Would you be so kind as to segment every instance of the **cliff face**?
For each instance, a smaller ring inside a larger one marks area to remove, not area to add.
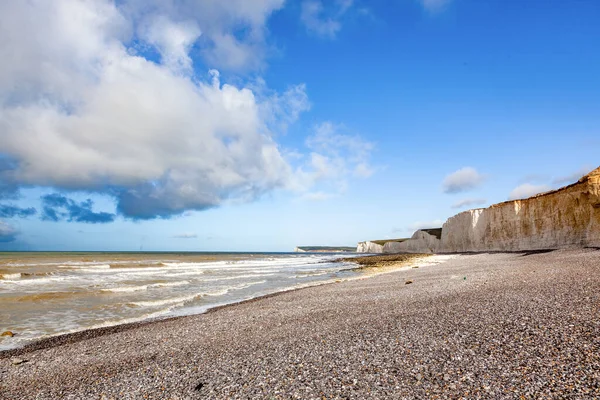
[[[356,252],[361,253],[383,253],[384,248],[385,247],[381,245],[370,241],[366,241],[364,242],[360,242],[358,243]]]
[[[527,199],[511,201],[497,204],[485,209],[470,210],[456,215],[448,219],[442,230],[441,251],[448,252],[479,251],[510,251],[588,246],[595,247],[600,246],[600,167],[582,178],[576,183],[554,191],[541,194]]]
[[[383,251],[385,253],[434,253],[440,250],[441,241],[434,235],[425,230],[417,230],[410,239],[403,242],[390,242],[384,244]]]
[[[485,209],[478,209],[466,211],[449,218],[443,226],[441,236],[439,229],[419,230],[409,240],[388,242],[383,245],[372,242],[360,242],[356,251],[370,253],[397,253],[401,252],[418,253],[486,251],[511,251],[581,247],[600,247],[600,168],[597,168],[574,184],[526,199],[500,203]]]

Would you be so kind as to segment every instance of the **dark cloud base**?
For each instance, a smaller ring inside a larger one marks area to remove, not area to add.
[[[94,223],[109,223],[115,221],[116,215],[105,212],[92,212],[93,202],[90,198],[81,202],[77,202],[62,195],[58,194],[42,195],[42,205],[43,207],[41,219],[43,220],[56,222],[65,220],[69,222]]]

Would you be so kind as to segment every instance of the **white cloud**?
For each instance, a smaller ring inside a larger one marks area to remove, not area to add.
[[[305,191],[314,186],[327,186],[328,197],[345,192],[349,181],[353,178],[367,178],[375,172],[375,168],[369,162],[374,145],[358,136],[341,133],[346,129],[341,125],[337,125],[331,122],[325,122],[315,126],[314,132],[306,141],[306,146],[310,149],[310,153],[306,160],[302,158],[298,161],[302,164],[295,170],[294,178],[290,183],[290,189],[298,191]],[[324,190],[317,190],[318,196],[322,200]],[[334,193],[329,193],[332,189]]]
[[[146,13],[141,13],[138,0],[125,1],[119,7],[109,0],[85,1],[57,0],[52,2],[1,2],[0,13],[3,17],[0,35],[14,39],[0,42],[0,137],[3,155],[12,160],[10,166],[0,168],[0,179],[6,186],[49,186],[64,190],[82,190],[109,194],[117,200],[118,210],[126,216],[137,218],[165,217],[191,209],[214,207],[229,199],[251,200],[270,190],[288,185],[292,171],[273,138],[278,130],[295,121],[308,104],[304,86],[298,85],[281,94],[262,95],[253,91],[251,86],[222,84],[216,71],[205,77],[192,75],[191,45],[201,36],[208,35],[214,48],[217,36],[233,26],[249,26],[248,40],[240,43],[251,47],[260,42],[266,18],[282,1],[187,2],[157,1],[147,3]],[[155,47],[162,56],[157,64],[127,47],[132,38],[145,45]]]
[[[425,9],[432,12],[436,12],[441,10],[448,5],[451,1],[452,0],[420,0],[421,3]]]
[[[156,16],[167,19],[172,29],[155,29],[154,32],[161,36],[152,41],[156,43],[168,43],[168,48],[177,50],[173,54],[177,55],[186,44],[189,38],[200,32],[202,36],[198,42],[199,51],[213,67],[237,70],[245,68],[256,68],[261,66],[267,51],[265,40],[267,34],[266,21],[275,12],[283,7],[285,0],[230,0],[226,1],[218,0],[124,0],[120,9],[138,28],[142,37],[150,25],[156,24]]]
[[[161,62],[170,68],[175,71],[191,72],[192,64],[192,60],[189,55],[190,48],[193,44],[201,35],[201,31],[196,22],[191,20],[176,23],[163,15],[157,16],[146,22],[140,30],[141,36],[150,44],[155,46],[161,55]]]
[[[307,31],[315,35],[332,39],[335,37],[342,27],[341,19],[353,5],[353,0],[338,0],[334,2],[332,6],[326,9],[320,0],[304,0],[301,5],[301,21],[305,26]]]
[[[559,177],[553,180],[552,183],[561,185],[566,184],[576,183],[579,179],[586,175],[594,169],[594,166],[587,165],[570,174],[565,176]]]
[[[443,182],[443,191],[450,194],[472,190],[481,185],[485,181],[485,176],[479,173],[475,168],[469,167],[464,167],[446,176]]]
[[[457,202],[452,205],[452,208],[463,208],[472,206],[481,205],[485,204],[487,201],[486,199],[478,198],[467,198],[469,199],[464,199]]]
[[[182,234],[177,234],[172,236],[173,238],[184,239],[191,239],[196,238],[199,236],[195,233],[180,233]]]
[[[199,64],[229,68],[251,68],[263,63],[266,46],[266,20],[283,5],[283,0],[230,1],[154,0],[57,0],[53,1],[0,2],[0,36],[13,39],[0,41],[0,141],[0,197],[14,197],[19,187],[41,186],[67,192],[82,191],[108,195],[116,201],[118,213],[136,219],[162,217],[219,206],[224,202],[249,201],[278,188],[286,188],[313,198],[324,197],[321,193],[339,194],[345,192],[349,179],[369,177],[374,171],[369,160],[373,145],[356,136],[339,133],[343,127],[327,123],[319,125],[307,142],[308,153],[300,154],[282,150],[275,140],[310,107],[304,84],[294,85],[282,92],[271,91],[262,79],[238,84],[223,83],[216,69],[198,75]],[[337,1],[336,6],[342,15],[353,3],[349,1]]]
[[[18,232],[14,227],[8,224],[3,221],[0,221],[0,243],[3,243],[12,242],[16,240],[16,236]]]
[[[509,200],[524,199],[535,195],[541,193],[548,191],[552,189],[549,185],[541,184],[543,185],[536,185],[528,183],[520,185],[513,189],[509,195]]]

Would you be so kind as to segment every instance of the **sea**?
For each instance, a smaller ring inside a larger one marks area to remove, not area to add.
[[[213,307],[237,302],[272,293],[355,277],[360,273],[354,270],[356,264],[346,261],[337,261],[341,257],[352,257],[352,254],[313,253],[135,253],[16,252],[12,253],[0,253],[0,334],[10,330],[15,336],[0,336],[0,350],[17,348],[41,338],[89,329],[139,321],[203,313]]]

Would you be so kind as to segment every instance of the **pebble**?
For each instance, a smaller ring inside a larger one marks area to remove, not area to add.
[[[78,398],[159,398],[185,399],[324,398],[368,399],[483,398],[487,399],[544,398],[600,399],[599,375],[600,367],[600,317],[597,306],[600,302],[600,251],[565,250],[522,257],[517,254],[505,253],[464,255],[419,271],[419,284],[408,290],[399,290],[414,272],[411,268],[369,278],[298,290],[218,309],[204,314],[143,324],[132,328],[112,327],[102,331],[90,331],[68,338],[50,337],[42,348],[0,352],[0,398],[4,400]],[[16,356],[33,361],[24,368],[6,368]],[[462,284],[460,277],[468,277],[470,285]],[[536,270],[536,279],[523,279]]]

